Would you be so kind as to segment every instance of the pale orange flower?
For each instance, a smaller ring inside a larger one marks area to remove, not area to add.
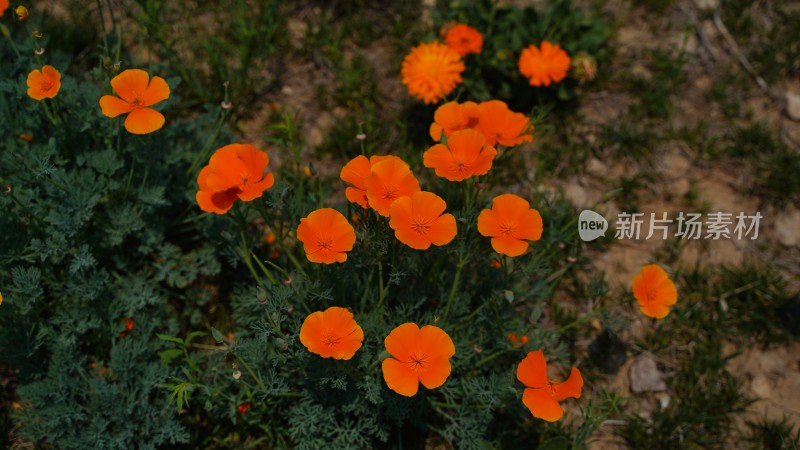
[[[347,258],[347,252],[351,250],[356,240],[355,230],[343,215],[334,209],[330,208],[323,208],[314,211],[302,219],[297,229],[297,238],[302,242],[308,260],[315,263],[331,264],[335,262],[344,262]]]
[[[340,173],[340,179],[345,182],[350,183],[353,187],[347,187],[345,191],[345,195],[350,202],[358,204],[364,208],[369,208],[366,192],[366,179],[370,175],[372,165],[388,159],[395,159],[403,161],[392,155],[379,156],[375,154],[368,159],[364,155],[359,155],[348,162],[342,169]]]
[[[458,24],[449,29],[446,34],[444,39],[446,44],[458,52],[463,57],[470,53],[479,54],[482,48],[483,40],[482,34],[476,29],[466,24]]]
[[[492,100],[483,102],[479,105],[479,119],[474,128],[486,136],[486,146],[494,146],[498,144],[508,147],[519,145],[523,142],[531,142],[533,139],[532,134],[533,130],[529,118],[524,114],[511,111],[504,102],[497,100]]]
[[[385,339],[385,348],[392,357],[385,359],[382,364],[382,368],[384,379],[388,387],[399,394],[410,397],[417,393],[420,381],[427,389],[434,389],[444,384],[451,372],[450,358],[455,354],[455,347],[452,340],[446,332],[440,328],[430,325],[419,328],[415,323],[404,323],[393,330]]]
[[[364,337],[363,331],[354,319],[352,313],[345,308],[337,307],[331,307],[323,312],[317,311],[307,316],[300,329],[299,338],[301,342],[309,351],[322,357],[347,360],[351,359],[362,344]]]
[[[209,164],[200,171],[197,180],[199,189],[196,195],[196,200],[203,211],[219,214],[225,214],[237,199],[244,201],[249,201],[262,196],[264,191],[274,185],[274,178],[272,174],[266,171],[269,161],[268,155],[254,146],[247,144],[230,144],[217,150],[210,159]]]
[[[472,129],[454,131],[447,141],[447,147],[443,144],[436,144],[424,153],[424,167],[434,168],[436,175],[445,178],[450,181],[462,181],[473,176],[484,175],[490,170],[493,160],[497,153],[494,147],[484,145],[485,139],[483,134]]]
[[[491,243],[494,250],[498,253],[513,257],[523,254],[528,249],[528,240],[535,241],[541,238],[543,227],[542,219],[538,211],[530,208],[529,202],[522,198],[512,194],[503,194],[493,199],[492,208],[483,210],[478,217],[478,230],[481,235],[492,238]]]
[[[400,197],[412,195],[420,190],[420,185],[407,163],[396,157],[391,157],[375,163],[371,167],[370,174],[365,181],[367,199],[370,207],[384,217],[389,217],[391,204]]]
[[[552,44],[547,41],[542,41],[540,48],[533,44],[523,50],[518,63],[520,73],[529,79],[530,85],[535,86],[548,86],[552,83],[557,83],[566,77],[570,66],[570,56],[556,44]]]
[[[437,42],[423,43],[414,48],[404,59],[401,69],[402,82],[407,87],[409,94],[422,100],[428,104],[435,103],[453,91],[457,85],[463,81],[461,75],[465,67],[460,55],[449,46]]]
[[[134,134],[147,134],[158,130],[163,126],[165,119],[163,115],[150,107],[168,98],[170,94],[170,88],[163,78],[154,75],[151,80],[148,73],[139,69],[128,69],[116,76],[111,81],[112,90],[120,97],[108,95],[102,96],[99,102],[104,115],[112,118],[124,114],[128,114],[124,124],[127,131]]]
[[[523,403],[531,412],[533,416],[551,422],[559,421],[563,414],[563,409],[558,403],[568,398],[580,398],[583,385],[583,380],[580,372],[577,368],[573,367],[568,379],[562,383],[547,378],[547,364],[542,350],[528,352],[526,357],[519,363],[516,374],[518,380],[527,387],[523,393]]]
[[[439,142],[443,131],[447,138],[455,131],[461,130],[469,128],[474,128],[478,122],[480,115],[479,105],[470,101],[460,104],[454,101],[441,104],[434,113],[434,121],[430,127],[429,132],[434,141]]]
[[[391,204],[389,225],[395,232],[396,238],[410,247],[420,250],[428,249],[431,244],[438,246],[446,245],[453,240],[457,231],[455,217],[451,214],[443,214],[446,207],[445,201],[432,192],[419,191],[412,195],[399,198]]]
[[[671,306],[677,302],[677,290],[675,285],[666,272],[658,265],[652,264],[643,267],[637,275],[633,278],[632,285],[632,290],[643,314],[647,316],[659,319],[663,318],[669,314]]]
[[[61,85],[61,74],[52,66],[46,65],[40,70],[36,69],[30,72],[27,78],[27,84],[28,88],[27,93],[30,97],[36,100],[42,100],[46,98],[54,98],[59,92]]]

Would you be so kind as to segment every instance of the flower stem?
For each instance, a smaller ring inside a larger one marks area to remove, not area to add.
[[[456,273],[454,277],[446,305],[444,315],[443,317],[445,321],[448,319],[452,303],[453,302],[458,285],[462,269],[465,264],[466,260],[463,255],[463,250],[462,250],[457,266]]]

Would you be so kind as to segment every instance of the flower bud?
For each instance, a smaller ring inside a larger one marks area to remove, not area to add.
[[[16,14],[17,18],[17,20],[21,23],[25,23],[27,20],[29,16],[29,12],[27,8],[23,6],[20,5],[14,10]]]
[[[580,84],[583,84],[594,79],[597,73],[597,63],[594,57],[585,52],[581,52],[572,59],[571,66],[573,76],[578,80]]]

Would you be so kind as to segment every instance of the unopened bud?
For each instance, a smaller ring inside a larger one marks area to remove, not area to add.
[[[25,23],[27,20],[29,16],[29,12],[27,8],[23,6],[19,6],[13,11],[15,11],[17,18],[17,20],[21,23]]]
[[[45,48],[41,47],[35,50],[34,53],[36,56],[40,56],[44,54],[45,52]]]
[[[24,141],[31,142],[32,142],[33,138],[33,137],[31,134],[23,133],[24,134],[20,134],[19,139]]]
[[[594,57],[585,52],[581,52],[572,59],[571,66],[574,77],[578,80],[580,84],[583,84],[594,79],[597,73],[597,63]]]
[[[237,370],[233,370],[235,371],[232,374],[232,375],[235,380],[239,380],[240,379],[242,374],[241,371]]]
[[[6,194],[6,195],[11,193],[12,191],[12,185],[10,184],[5,184],[3,187],[3,193]]]
[[[227,110],[231,109],[233,105],[232,104],[230,101],[225,100],[220,103],[221,108]]]
[[[360,142],[365,141],[367,136],[363,133],[360,133],[356,135],[355,140]]]
[[[40,31],[36,30],[35,30],[31,32],[31,36],[35,39],[39,39],[43,37],[43,35]]]

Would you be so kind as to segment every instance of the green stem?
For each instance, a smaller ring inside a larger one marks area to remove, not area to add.
[[[373,277],[374,271],[374,266],[371,268],[365,284],[364,291],[360,303],[360,312],[364,312],[366,305],[366,301],[370,289],[370,285]]]
[[[261,270],[274,286],[278,285],[277,281],[271,273],[263,264],[261,260],[250,250],[250,254],[254,259]],[[285,272],[277,266],[274,266],[279,269],[285,274]],[[271,264],[273,263],[266,261]]]
[[[207,158],[212,145],[216,140],[219,135],[224,124],[227,113],[225,110],[221,110],[214,132],[211,137],[206,143],[201,151],[200,151],[190,167],[189,168],[186,173],[191,175],[195,171],[198,165]]]
[[[452,303],[455,297],[456,292],[460,278],[461,273],[462,269],[465,264],[466,260],[463,255],[463,249],[462,249],[457,266],[456,274],[455,274],[448,298],[446,305],[444,314],[443,318],[445,321],[448,319],[450,312]]]
[[[15,44],[15,43],[11,37],[10,32],[7,27],[3,26],[5,25],[0,24],[0,31],[5,37],[8,41],[11,47],[14,51],[18,59],[20,59],[21,55]]]
[[[252,369],[248,363],[239,355],[237,355],[237,359],[249,374],[254,378],[260,389],[266,391],[266,387],[261,379],[256,374]]]

